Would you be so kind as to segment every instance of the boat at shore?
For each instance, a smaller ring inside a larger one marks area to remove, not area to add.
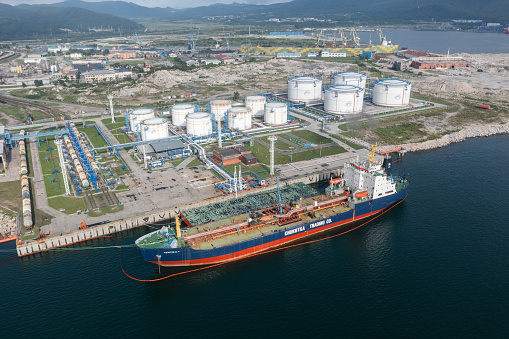
[[[2,237],[0,239],[0,243],[2,243],[12,241],[17,239],[17,235],[12,235],[14,236],[10,236]]]
[[[408,180],[403,177],[392,174],[392,158],[388,153],[381,159],[375,160],[374,147],[369,158],[362,161],[358,159],[345,163],[341,176],[328,178],[311,186],[301,182],[279,186],[275,189],[184,211],[177,218],[174,226],[167,226],[138,238],[135,243],[145,261],[162,266],[187,266],[216,264],[246,258],[265,251],[303,240],[316,234],[336,228],[342,228],[357,221],[365,220],[378,214],[405,199],[408,192]]]

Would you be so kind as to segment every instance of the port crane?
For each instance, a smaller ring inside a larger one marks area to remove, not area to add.
[[[344,36],[344,31],[342,27],[339,27],[338,32],[338,34],[340,37],[341,42],[344,47],[348,46],[347,45],[347,40],[345,34]]]
[[[352,39],[356,48],[360,47],[360,39],[355,28],[352,28],[351,33]]]
[[[226,35],[224,28],[223,27],[223,32],[225,40],[227,44],[227,50],[230,50],[229,42]]]
[[[191,29],[190,35],[188,41],[188,49],[191,50],[195,50],[195,47],[198,40],[200,30],[199,29],[195,37],[194,34],[192,30]],[[194,36],[194,41],[193,39]]]
[[[142,46],[142,42],[139,38],[137,34],[137,32],[135,32],[136,42],[137,40],[137,46],[134,47],[139,48],[143,47]]]

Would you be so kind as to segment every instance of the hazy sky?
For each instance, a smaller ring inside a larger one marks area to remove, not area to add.
[[[286,2],[291,0],[188,0],[184,1],[180,0],[130,0],[129,2],[136,3],[148,7],[170,7],[174,8],[195,7],[204,5],[208,5],[216,3],[231,3],[235,2],[239,3],[262,4],[266,4]],[[42,4],[57,3],[65,0],[0,0],[0,3],[11,4],[9,5],[30,4]],[[84,0],[82,1],[95,2],[99,2],[102,0]]]

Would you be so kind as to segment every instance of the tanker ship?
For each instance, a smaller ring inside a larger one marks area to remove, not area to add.
[[[374,147],[368,159],[362,161],[358,158],[345,163],[342,174],[310,185],[300,182],[292,184],[284,184],[272,190],[253,194],[183,211],[176,218],[175,226],[167,226],[138,238],[135,243],[145,261],[162,266],[187,266],[216,264],[245,258],[274,248],[301,241],[318,233],[337,228],[342,230],[358,224],[357,221],[366,220],[405,199],[408,191],[408,179],[392,174],[392,162],[398,161],[387,155],[382,159],[375,160]]]

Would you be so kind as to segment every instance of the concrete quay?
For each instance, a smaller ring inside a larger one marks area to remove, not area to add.
[[[17,245],[17,253],[20,257],[74,244],[76,243],[98,238],[119,232],[129,230],[138,227],[169,220],[181,211],[206,205],[221,201],[232,199],[233,195],[223,195],[221,196],[177,208],[161,210],[140,216],[133,217],[86,228],[35,242],[31,242]],[[327,179],[331,174],[338,175],[341,173],[341,169],[337,168],[329,171],[320,171],[286,181],[289,184],[298,182],[311,183]],[[237,196],[244,196],[250,194],[263,192],[277,187],[273,184],[257,189],[239,192]]]

